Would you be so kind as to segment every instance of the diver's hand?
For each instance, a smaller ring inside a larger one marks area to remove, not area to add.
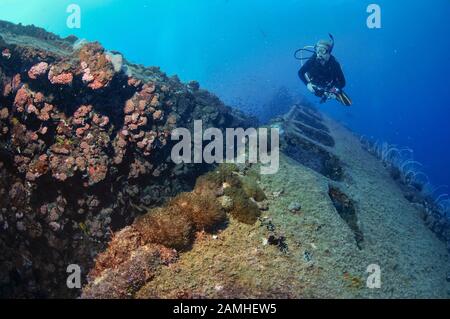
[[[329,92],[324,92],[324,97],[325,95],[327,99],[336,99],[336,94]]]
[[[314,85],[312,83],[308,83],[307,85],[307,89],[312,93],[315,93]]]
[[[333,87],[330,91],[330,93],[335,94],[335,95],[340,93],[340,89],[336,87]]]

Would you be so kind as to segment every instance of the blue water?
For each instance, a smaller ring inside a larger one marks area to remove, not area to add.
[[[450,184],[450,128],[449,91],[450,61],[449,57],[450,43],[449,30],[450,1],[446,0],[423,1],[387,0],[356,1],[346,0],[286,0],[282,1],[254,0],[149,0],[145,1],[131,0],[70,0],[1,0],[0,5],[0,19],[38,25],[63,36],[74,34],[82,38],[100,41],[106,48],[121,51],[130,61],[147,65],[156,65],[169,74],[177,74],[184,81],[197,79],[204,88],[211,90],[228,103],[239,103],[242,107],[263,117],[268,112],[263,107],[280,87],[285,87],[295,94],[309,95],[297,77],[299,62],[293,59],[293,52],[304,45],[313,44],[331,32],[336,40],[334,54],[342,65],[348,82],[346,90],[355,103],[349,110],[334,102],[321,105],[321,109],[347,125],[356,132],[395,144],[409,146],[415,150],[415,158],[424,164],[424,169],[435,184]],[[69,29],[66,25],[66,7],[72,3],[80,4],[82,11],[82,29]],[[366,8],[371,3],[380,4],[382,11],[382,29],[368,29]]]

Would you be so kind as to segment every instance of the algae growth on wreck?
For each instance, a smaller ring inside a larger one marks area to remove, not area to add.
[[[442,12],[450,10],[448,2],[437,0],[433,9],[425,10],[417,3],[409,4],[411,18],[420,16],[426,27],[405,33],[393,15],[402,15],[403,5],[384,1],[369,7],[345,0],[340,8],[324,1],[294,1],[275,5],[274,1],[175,1],[171,5],[161,0],[101,3],[29,0],[29,11],[48,9],[48,14],[34,17],[19,13],[18,2],[0,3],[0,298],[160,299],[309,298],[450,298],[450,210],[448,152],[448,84],[449,65],[443,54],[450,44],[443,30],[449,24]],[[309,92],[297,73],[304,63],[291,56],[317,59],[319,43],[328,43],[346,78],[344,90],[353,102],[346,107],[336,99],[322,99]],[[441,46],[418,66],[413,51],[431,37]],[[179,163],[180,150],[193,160]],[[262,169],[268,162],[277,170],[267,173]],[[181,129],[189,133],[189,140],[174,133]],[[195,126],[201,119],[202,133]],[[433,79],[433,89],[424,79]],[[186,142],[187,148],[174,147]]]

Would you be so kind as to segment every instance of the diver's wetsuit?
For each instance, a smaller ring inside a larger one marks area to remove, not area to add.
[[[330,88],[335,87],[339,89],[343,89],[346,83],[345,78],[340,65],[334,57],[330,55],[330,59],[323,65],[318,61],[315,54],[302,66],[298,73],[300,78],[306,86],[308,83],[304,73],[308,73],[312,83],[318,86],[326,88]],[[316,96],[323,96],[324,92],[322,91],[316,91]]]

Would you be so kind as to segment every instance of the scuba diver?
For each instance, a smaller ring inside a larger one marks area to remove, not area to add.
[[[302,61],[302,66],[298,73],[299,77],[307,87],[310,92],[321,98],[321,103],[323,103],[330,99],[335,99],[345,105],[350,106],[352,102],[342,89],[345,87],[346,81],[340,65],[333,55],[331,54],[334,46],[334,40],[333,35],[329,34],[331,41],[327,40],[320,40],[314,47],[308,46],[295,52],[295,58]],[[304,51],[312,53],[314,54],[310,57],[306,58],[301,57],[297,57],[298,52],[302,52]],[[307,60],[307,62],[303,64],[303,60]],[[308,49],[313,48],[314,50]]]

